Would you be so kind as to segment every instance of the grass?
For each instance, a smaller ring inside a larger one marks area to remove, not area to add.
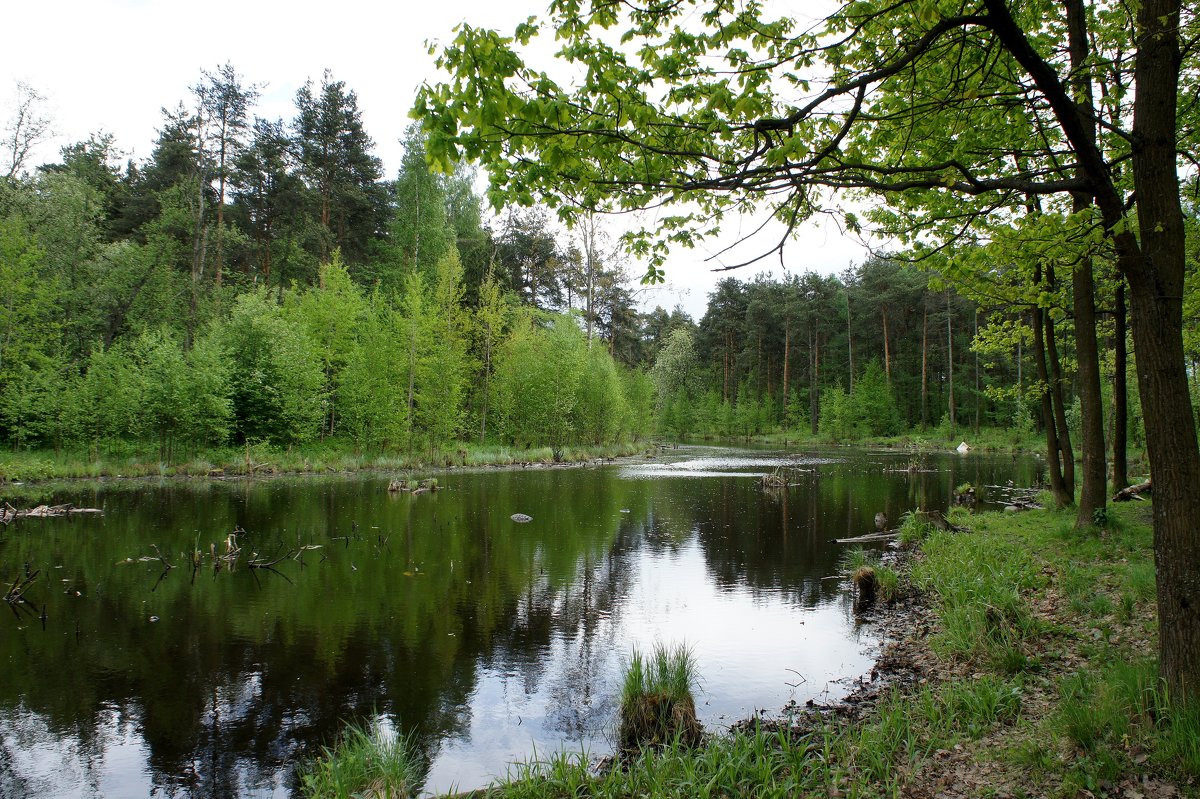
[[[1045,578],[1028,549],[1013,542],[977,534],[963,534],[939,531],[929,537],[922,549],[924,557],[913,570],[913,581],[919,587],[936,595],[943,629],[932,640],[935,651],[945,656],[1000,668],[1001,673],[1010,674],[1025,670],[1032,665],[1026,651],[1033,637],[1041,631],[1041,626],[1029,610],[1028,595],[1044,584]]]
[[[856,547],[845,550],[840,559],[840,566],[842,574],[850,579],[857,591],[860,601],[868,603],[877,598],[887,602],[893,601],[900,594],[900,576],[894,569],[882,563],[879,553],[862,547]]]
[[[832,442],[844,445],[925,451],[942,451],[953,450],[964,439],[975,451],[990,452],[1039,452],[1044,450],[1045,439],[1034,431],[1012,428],[983,428],[977,433],[965,428],[958,429],[952,436],[948,428],[930,428],[924,431],[914,430],[894,436],[868,436]],[[791,431],[780,431],[752,437],[756,441],[816,446],[831,443],[831,437],[821,434],[813,435],[806,429]]]
[[[621,751],[632,754],[647,746],[661,746],[669,742],[678,741],[686,745],[698,745],[702,735],[702,729],[696,717],[694,691],[699,683],[695,659],[690,649],[684,645],[669,646],[657,644],[648,657],[635,647],[624,672],[619,713],[620,717],[618,735]]]
[[[300,772],[301,794],[309,799],[398,799],[415,795],[420,789],[423,781],[413,744],[410,738],[387,733],[377,725],[369,727],[353,724],[348,726],[334,747],[323,749],[322,754]]]
[[[914,512],[908,512],[903,515],[897,540],[902,547],[910,548],[918,546],[924,542],[936,529],[931,523],[922,520],[921,516]]]
[[[169,462],[161,461],[157,448],[116,442],[101,451],[79,450],[16,450],[0,454],[0,484],[15,481],[24,482],[75,478],[239,476],[361,471],[366,470],[391,471],[462,466],[499,466],[532,463],[576,462],[637,454],[646,450],[646,443],[622,442],[607,445],[570,447],[559,451],[557,462],[550,447],[527,449],[497,445],[457,444],[437,453],[357,452],[350,442],[332,439],[327,441],[289,447],[278,447],[263,443],[241,447],[224,447],[201,450]]]

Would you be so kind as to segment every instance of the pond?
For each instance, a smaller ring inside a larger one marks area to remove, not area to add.
[[[872,664],[871,630],[856,622],[847,586],[835,576],[842,546],[830,539],[872,532],[878,510],[895,522],[913,507],[945,508],[954,485],[1036,484],[1041,474],[1036,459],[978,455],[927,455],[911,470],[912,454],[839,450],[816,453],[686,447],[641,461],[582,467],[454,471],[437,474],[441,490],[418,495],[389,493],[386,475],[151,483],[130,481],[68,485],[54,499],[104,509],[103,516],[21,520],[0,531],[0,580],[6,585],[37,571],[25,604],[0,609],[0,795],[50,797],[137,796],[290,796],[296,765],[331,741],[346,720],[373,719],[416,738],[432,791],[478,787],[536,751],[610,751],[622,662],[634,646],[682,642],[694,649],[702,681],[698,702],[702,721],[712,728],[794,701],[837,699]],[[787,466],[791,488],[766,491],[757,478]]]

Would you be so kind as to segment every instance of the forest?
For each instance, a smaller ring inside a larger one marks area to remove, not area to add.
[[[990,257],[984,247],[953,259],[914,261],[910,253],[873,257],[834,276],[805,272],[723,279],[697,321],[678,308],[641,311],[625,254],[597,214],[564,228],[544,205],[487,208],[470,169],[431,170],[421,128],[410,127],[398,175],[386,179],[351,88],[328,73],[298,91],[291,121],[255,117],[256,88],[228,64],[203,73],[184,101],[165,111],[149,158],[123,161],[119,143],[101,132],[61,149],[60,160],[31,168],[26,159],[40,131],[36,92],[26,87],[20,116],[8,126],[6,177],[0,185],[0,278],[8,289],[0,317],[0,436],[14,450],[143,451],[169,463],[208,448],[263,443],[282,448],[322,439],[363,452],[391,452],[416,460],[454,459],[465,443],[551,448],[663,437],[745,438],[770,433],[842,441],[927,431],[948,441],[992,427],[1028,433],[1045,428],[1040,398],[1051,395],[1064,454],[1081,432],[1070,284],[1047,282],[1032,301],[992,283],[961,280],[964,260]],[[1112,403],[1128,370],[1112,268],[1098,290],[1106,402]],[[1134,447],[1142,444],[1136,401],[1129,412]]]

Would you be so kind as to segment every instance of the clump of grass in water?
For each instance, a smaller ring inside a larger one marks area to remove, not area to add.
[[[888,602],[894,600],[899,593],[899,575],[891,568],[882,564],[878,554],[862,548],[853,548],[845,552],[841,559],[842,572],[851,579],[858,593],[858,603],[865,605],[879,599]]]
[[[414,796],[422,786],[413,744],[409,738],[388,734],[377,726],[370,728],[351,723],[333,748],[324,748],[322,753],[301,772],[301,794],[310,799],[355,799],[362,797],[385,799]]]
[[[661,746],[677,741],[686,746],[697,746],[703,738],[703,730],[697,718],[693,692],[698,680],[694,656],[689,648],[683,645],[668,647],[659,643],[648,658],[635,648],[625,671],[620,708],[620,720],[618,734],[620,750],[627,754],[635,754],[644,748]]]

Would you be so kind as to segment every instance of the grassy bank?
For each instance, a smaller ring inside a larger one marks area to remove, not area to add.
[[[848,439],[833,439],[823,434],[813,435],[807,430],[773,433],[751,438],[757,442],[802,447],[806,446],[815,447],[833,445],[912,450],[920,452],[946,451],[955,449],[963,440],[974,450],[985,452],[1041,452],[1045,446],[1044,436],[1029,430],[1011,428],[983,428],[977,433],[969,428],[960,428],[952,436],[948,429],[931,428],[924,431],[914,430],[891,436],[867,436]]]
[[[548,447],[526,449],[496,445],[463,444],[435,454],[362,453],[346,442],[328,441],[284,448],[263,444],[250,446],[213,448],[197,452],[179,460],[168,462],[161,460],[157,450],[134,447],[117,447],[101,451],[41,450],[0,452],[0,482],[82,478],[200,476],[235,476],[347,472],[366,470],[401,471],[414,469],[556,463],[554,451]],[[567,447],[559,453],[559,462],[576,462],[638,454],[649,449],[646,442],[621,442],[607,445]]]
[[[908,630],[885,648],[880,664],[900,664],[895,682],[870,689],[878,698],[859,713],[808,713],[712,736],[695,749],[678,742],[642,752],[627,768],[596,775],[576,756],[564,754],[515,766],[508,780],[478,792],[476,796],[530,798],[670,796],[718,796],[961,797],[1200,796],[1200,708],[1173,707],[1157,683],[1154,573],[1148,504],[1114,506],[1107,528],[1075,532],[1071,512],[1040,511],[958,517],[968,532],[932,532],[920,542],[906,584],[925,598],[891,630]]]

